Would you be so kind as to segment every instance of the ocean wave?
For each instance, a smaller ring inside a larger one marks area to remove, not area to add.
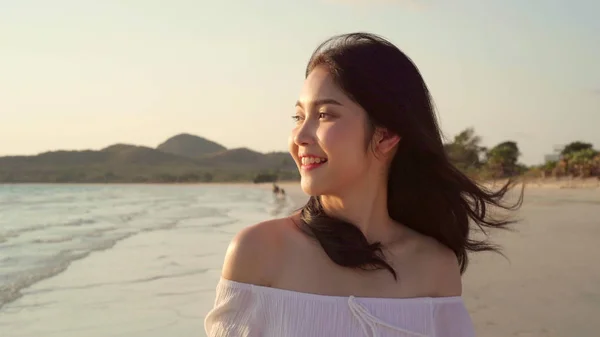
[[[3,238],[5,242],[6,241],[12,238],[16,238],[23,234],[38,231],[43,231],[53,227],[62,227],[60,226],[69,227],[77,227],[85,225],[97,223],[95,219],[76,219],[71,221],[30,225],[30,226],[17,229],[10,229],[3,233],[0,232],[0,243]]]
[[[205,268],[197,268],[199,269],[190,270],[178,273],[164,274],[157,275],[144,278],[122,281],[115,282],[93,283],[83,285],[79,286],[63,287],[57,287],[41,289],[30,292],[33,294],[37,294],[47,292],[63,291],[88,289],[101,287],[114,285],[127,284],[146,283],[164,279],[168,279],[184,277],[189,276],[205,273],[211,269]]]
[[[3,255],[0,259],[0,308],[22,296],[23,290],[42,280],[52,277],[65,271],[73,261],[83,259],[92,253],[112,248],[118,242],[134,235],[159,230],[170,230],[176,227],[186,228],[201,227],[209,231],[227,230],[229,226],[245,219],[247,214],[253,214],[262,207],[269,207],[269,193],[248,189],[241,192],[229,187],[164,188],[139,186],[113,187],[84,187],[72,186],[61,188],[40,186],[35,194],[31,188],[18,186],[0,192],[14,195],[3,195],[4,200],[21,200],[11,207],[3,210],[3,217],[0,221],[0,245]],[[186,276],[206,272],[205,268],[177,273],[168,273],[126,281],[133,283],[153,282],[161,279]],[[32,289],[31,293],[53,290]],[[283,205],[275,205],[276,213]],[[88,286],[102,286],[102,283]]]
[[[65,236],[67,237],[62,237],[43,239],[36,239],[32,241],[31,242],[31,243],[36,244],[44,244],[61,243],[71,241],[76,237],[72,236]]]
[[[120,241],[137,234],[159,230],[167,230],[175,227],[185,218],[178,219],[160,219],[148,221],[148,227],[132,227],[126,228],[114,226],[96,229],[78,236],[69,236],[53,238],[39,238],[30,242],[32,249],[41,244],[58,244],[86,237],[100,239],[85,243],[85,248],[77,247],[72,250],[64,249],[55,255],[37,263],[38,267],[32,267],[26,270],[3,276],[9,280],[0,284],[0,309],[5,305],[19,298],[22,290],[44,279],[52,277],[63,272],[72,262],[86,257],[94,252],[110,249]],[[171,277],[178,277],[206,271],[202,269],[178,274],[154,276],[150,278],[129,281],[133,283],[146,282]],[[8,257],[0,260],[0,265],[11,265],[16,259]],[[4,245],[7,249],[13,245]],[[230,220],[222,223],[231,223]],[[90,285],[92,287],[101,285]]]
[[[89,245],[87,251],[73,251],[63,250],[39,264],[39,267],[33,267],[29,269],[7,275],[8,281],[0,285],[0,309],[5,305],[17,299],[21,296],[21,290],[30,286],[42,280],[56,275],[62,272],[74,261],[84,258],[93,252],[108,249],[112,247],[119,241],[133,235],[133,233],[125,233],[119,237]]]

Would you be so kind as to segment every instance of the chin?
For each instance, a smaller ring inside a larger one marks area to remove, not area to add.
[[[327,187],[323,185],[325,184],[319,183],[310,177],[305,177],[304,175],[301,179],[301,183],[300,184],[302,189],[304,193],[310,196],[316,196],[323,195]]]

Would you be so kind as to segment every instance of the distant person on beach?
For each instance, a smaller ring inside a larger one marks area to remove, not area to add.
[[[285,190],[277,185],[278,184],[273,184],[273,188],[272,191],[274,196],[278,198],[285,198]]]
[[[296,105],[289,149],[300,171],[302,190],[310,196],[308,202],[291,216],[255,224],[237,233],[227,250],[213,308],[204,320],[207,336],[316,337],[362,337],[413,336],[474,337],[474,328],[462,298],[461,276],[468,264],[468,253],[496,249],[490,243],[471,237],[473,229],[499,228],[509,225],[512,221],[489,217],[489,208],[517,209],[521,203],[523,194],[514,205],[505,204],[504,197],[511,186],[511,181],[495,192],[482,188],[451,164],[445,152],[429,91],[417,68],[403,52],[382,38],[364,32],[333,37],[318,47],[308,62],[305,81]]]

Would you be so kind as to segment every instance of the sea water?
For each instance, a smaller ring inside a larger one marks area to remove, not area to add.
[[[177,295],[188,298],[199,286],[209,299],[214,293],[214,284],[228,243],[238,230],[250,224],[292,211],[292,204],[285,199],[274,197],[269,189],[248,185],[0,185],[0,336],[11,336],[29,335],[36,319],[49,319],[51,314],[60,322],[55,331],[60,336],[80,335],[64,329],[83,320],[73,319],[74,315],[92,317],[103,308],[116,307],[103,315],[117,314],[127,304],[146,308],[160,302],[162,307],[177,303]],[[105,327],[94,330],[89,326],[80,328],[81,335],[92,335],[91,331],[122,333],[122,329]],[[210,305],[210,300],[204,300],[202,310],[195,308],[195,327],[202,326],[202,315]],[[143,315],[136,315],[141,321],[140,326],[159,322]],[[126,298],[143,289],[145,297]],[[208,274],[207,281],[202,281],[203,274]],[[46,330],[45,335],[53,333]]]

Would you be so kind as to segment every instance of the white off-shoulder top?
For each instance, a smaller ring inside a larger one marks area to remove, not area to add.
[[[413,337],[471,337],[475,335],[472,322],[461,297],[379,298],[333,296],[304,293],[237,282],[221,278],[217,286],[214,306],[205,319],[205,331],[209,337]]]

